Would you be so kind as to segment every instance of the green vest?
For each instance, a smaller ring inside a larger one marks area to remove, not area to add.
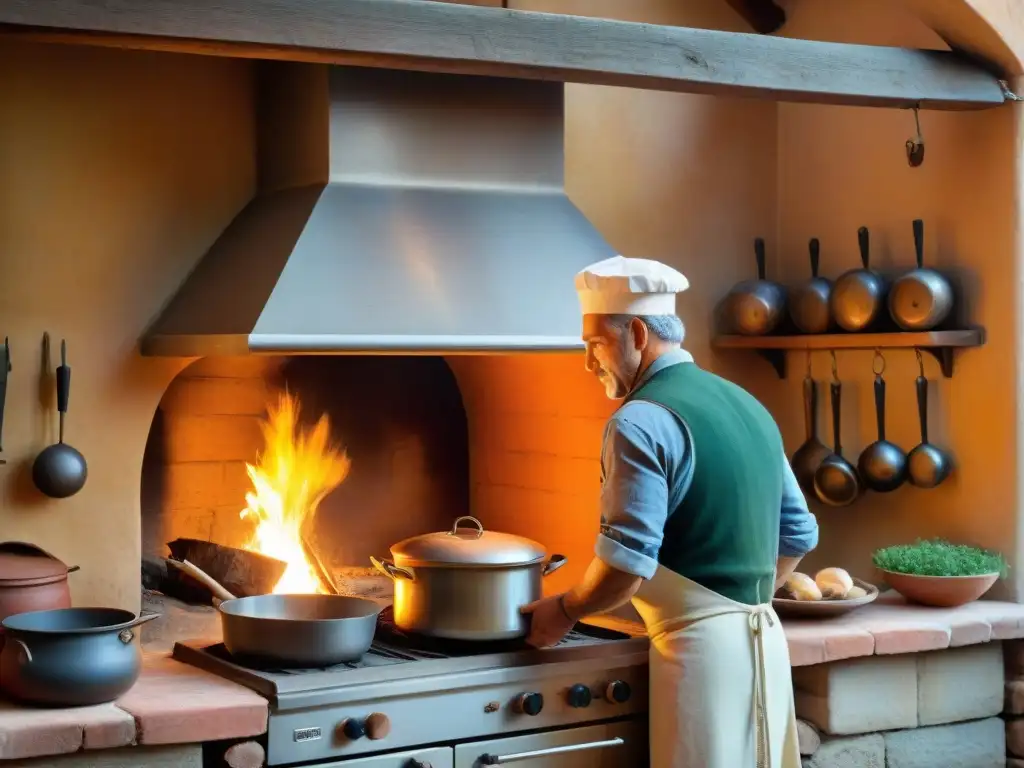
[[[779,539],[784,453],[780,433],[771,415],[755,398],[740,387],[691,363],[671,365],[656,373],[625,400],[657,403],[676,415],[689,429],[692,466],[692,483],[678,507],[669,511],[658,560],[661,565],[732,600],[751,605],[769,602],[774,592],[774,576]]]

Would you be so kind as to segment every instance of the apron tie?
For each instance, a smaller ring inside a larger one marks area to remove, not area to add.
[[[767,603],[753,607],[749,615],[749,623],[754,643],[754,660],[756,668],[755,681],[755,694],[753,704],[757,760],[757,768],[771,768],[771,751],[767,707],[767,693],[764,644],[764,624],[766,619],[769,628],[775,625]]]

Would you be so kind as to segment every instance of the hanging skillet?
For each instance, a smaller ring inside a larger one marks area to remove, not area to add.
[[[920,351],[916,350],[919,369],[919,374],[915,383],[916,387],[921,436],[921,443],[911,450],[908,459],[909,478],[912,485],[922,488],[933,488],[939,485],[949,477],[953,468],[952,461],[947,453],[938,447],[929,443],[927,422],[928,416],[928,381],[924,375],[923,359]]]
[[[885,305],[886,295],[886,284],[882,277],[870,269],[870,252],[869,233],[867,227],[860,227],[858,231],[858,241],[862,264],[862,267],[848,271],[839,277],[833,286],[830,298],[830,309],[837,324],[845,331],[854,332],[864,331],[874,324]]]
[[[919,219],[913,221],[916,263],[916,268],[898,278],[891,288],[888,299],[889,312],[895,323],[904,331],[928,331],[940,325],[951,313],[954,303],[953,290],[949,282],[941,273],[923,266],[923,221]]]
[[[856,469],[843,457],[840,433],[841,409],[841,384],[838,378],[834,353],[833,351],[833,380],[830,387],[834,442],[833,452],[824,459],[815,473],[814,486],[816,494],[821,501],[832,506],[847,506],[855,502],[861,492],[861,484]]]
[[[810,350],[807,354],[807,372],[803,384],[804,415],[806,432],[805,441],[794,453],[791,459],[791,467],[798,482],[806,494],[814,495],[814,476],[822,461],[832,453],[817,437],[817,385],[812,376]]]
[[[883,375],[885,368],[885,362],[880,352],[876,352],[873,370],[875,374],[874,389],[878,439],[865,448],[859,457],[858,470],[864,486],[869,490],[880,493],[895,491],[907,480],[907,456],[900,447],[885,438],[885,395],[886,387]]]
[[[35,459],[32,469],[33,482],[42,493],[53,498],[67,498],[81,490],[87,479],[87,466],[85,458],[78,450],[64,442],[65,415],[67,411],[70,387],[71,370],[66,361],[66,342],[61,340],[61,364],[56,370],[57,400],[59,415],[59,441],[43,450]],[[44,346],[49,349],[48,336],[44,336]]]
[[[809,242],[811,277],[803,283],[794,288],[788,300],[789,312],[794,324],[802,333],[813,334],[827,333],[831,324],[830,299],[832,284],[828,279],[819,276],[820,245],[818,238],[812,238]]]

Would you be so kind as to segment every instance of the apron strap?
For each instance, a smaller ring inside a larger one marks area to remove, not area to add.
[[[755,733],[757,760],[757,768],[771,768],[771,744],[769,732],[764,641],[764,624],[766,620],[769,627],[775,626],[768,605],[758,605],[749,613],[749,624],[752,636],[756,670],[755,675],[755,694],[753,702],[753,717],[755,725]]]

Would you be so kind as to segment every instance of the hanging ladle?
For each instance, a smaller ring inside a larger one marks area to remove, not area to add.
[[[834,350],[832,354],[832,380],[830,388],[834,443],[833,451],[822,462],[814,475],[814,486],[816,494],[821,501],[832,506],[847,506],[855,502],[861,492],[861,484],[855,468],[843,458],[840,433],[841,409],[841,385],[838,376]]]
[[[880,493],[891,492],[903,485],[907,478],[907,455],[900,447],[885,438],[885,398],[886,386],[883,376],[886,361],[880,352],[876,350],[873,362],[875,411],[877,424],[877,440],[866,447],[861,454],[858,461],[859,474],[866,489]]]
[[[41,493],[53,498],[67,498],[78,492],[85,484],[88,472],[85,458],[79,451],[64,442],[65,416],[68,406],[71,372],[66,360],[66,342],[61,340],[61,364],[56,370],[57,400],[59,415],[59,441],[45,448],[35,459],[32,469],[33,482]],[[44,345],[48,355],[48,334],[44,338]]]
[[[811,352],[807,351],[807,370],[803,385],[803,397],[805,428],[806,432],[805,441],[792,455],[791,466],[798,482],[806,494],[814,494],[814,477],[823,460],[831,453],[830,449],[821,442],[817,435],[817,384],[812,377]]]
[[[921,434],[921,443],[912,449],[908,457],[909,478],[912,485],[921,488],[929,489],[940,485],[951,473],[953,466],[949,455],[938,447],[929,443],[927,422],[928,414],[928,381],[924,375],[923,357],[920,351],[915,349],[919,368],[919,375],[915,381]]]

